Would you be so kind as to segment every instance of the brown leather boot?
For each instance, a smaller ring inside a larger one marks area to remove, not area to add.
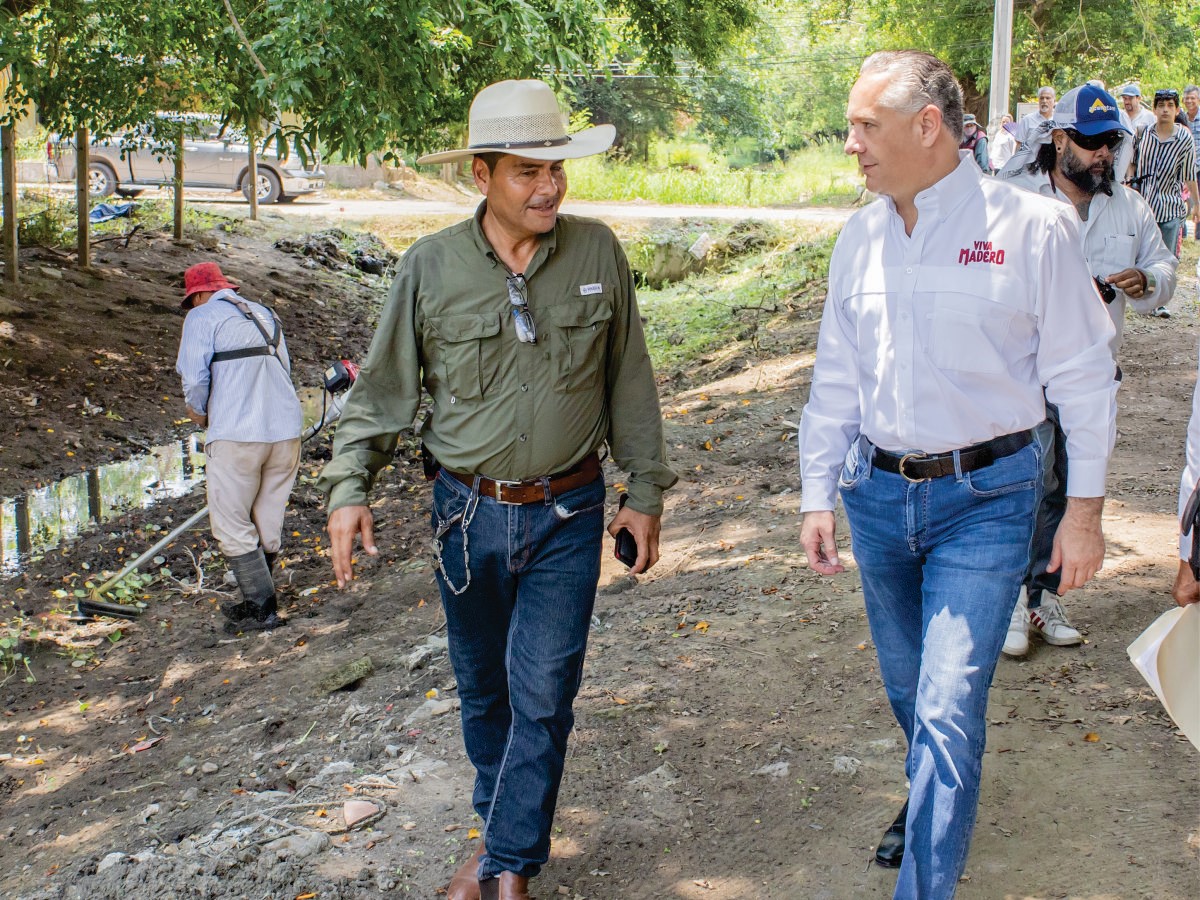
[[[499,900],[531,900],[528,891],[529,878],[504,870],[499,877]]]
[[[528,890],[529,878],[507,871],[503,871],[498,878],[490,879],[480,883],[482,900],[531,900]]]
[[[477,873],[480,860],[485,851],[483,841],[480,841],[477,849],[473,856],[466,860],[453,876],[446,888],[447,900],[480,900],[481,894]]]

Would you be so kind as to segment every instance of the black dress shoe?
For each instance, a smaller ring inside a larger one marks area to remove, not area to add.
[[[893,823],[885,832],[879,844],[875,854],[875,860],[878,865],[888,868],[897,868],[901,866],[905,848],[905,838],[906,822],[909,805],[907,799],[899,814]]]

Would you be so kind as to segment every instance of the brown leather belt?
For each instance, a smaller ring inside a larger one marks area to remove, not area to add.
[[[479,476],[479,492],[481,496],[489,497],[501,503],[510,504],[523,504],[539,502],[546,502],[548,496],[553,497],[590,483],[600,475],[601,469],[598,454],[594,451],[572,468],[564,472],[546,477],[515,482],[499,481]],[[472,488],[475,483],[476,476],[454,472],[444,468],[447,475]]]
[[[1032,431],[1028,430],[998,437],[982,443],[946,453],[928,455],[918,452],[898,454],[883,450],[868,443],[871,453],[871,465],[882,470],[901,475],[913,483],[956,473],[954,454],[958,453],[959,459],[958,470],[965,473],[985,467],[1000,459],[1012,454],[1030,444],[1034,440]]]

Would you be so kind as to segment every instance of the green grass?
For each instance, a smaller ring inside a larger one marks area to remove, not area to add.
[[[737,170],[709,161],[704,154],[687,157],[680,148],[657,154],[650,165],[614,162],[598,156],[572,161],[568,164],[569,194],[573,199],[616,201],[641,200],[654,203],[739,206],[846,205],[858,197],[861,184],[854,161],[833,145],[798,150],[787,162]],[[668,161],[673,158],[688,158],[687,165],[654,164],[665,156]]]
[[[835,235],[832,229],[809,226],[796,226],[775,231],[771,244],[760,251],[728,262],[724,270],[699,274],[659,290],[641,289],[638,293],[640,310],[646,319],[647,342],[654,365],[661,373],[685,370],[698,358],[715,350],[735,347],[740,343],[756,341],[759,327],[766,327],[772,318],[789,313],[795,305],[807,305],[806,289],[826,278]]]

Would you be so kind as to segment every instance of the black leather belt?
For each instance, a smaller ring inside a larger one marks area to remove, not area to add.
[[[479,477],[479,492],[481,496],[489,497],[501,503],[512,504],[523,504],[546,501],[547,495],[553,497],[590,483],[600,476],[601,469],[598,454],[593,452],[567,471],[544,478],[521,481],[499,481],[484,477]],[[474,486],[476,476],[443,469],[447,474],[470,488]]]
[[[958,471],[967,472],[983,468],[1002,458],[1006,457],[1029,445],[1034,439],[1032,429],[1002,436],[955,451],[936,454],[913,452],[898,454],[883,450],[867,442],[872,451],[871,460],[872,466],[888,472],[899,474],[911,482],[919,482],[956,473],[955,452],[959,457]]]

